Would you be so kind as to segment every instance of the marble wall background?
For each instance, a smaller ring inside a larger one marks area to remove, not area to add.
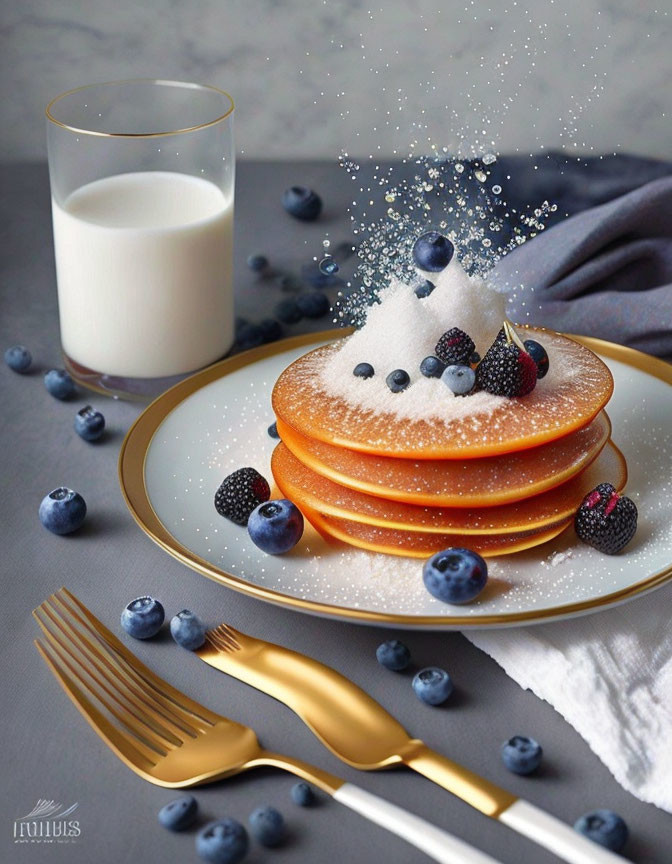
[[[337,157],[342,148],[359,157],[405,153],[415,138],[419,150],[440,146],[527,152],[563,146],[570,152],[633,152],[663,158],[672,157],[669,78],[672,11],[668,0],[473,0],[377,0],[377,6],[357,0],[4,0],[0,55],[3,120],[0,158],[14,160],[45,157],[43,107],[56,93],[85,83],[131,77],[165,77],[213,83],[235,96],[238,151],[255,158]]]

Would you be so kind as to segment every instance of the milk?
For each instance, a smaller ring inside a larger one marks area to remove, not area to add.
[[[80,187],[67,198],[63,207],[52,198],[54,234],[62,346],[68,358],[89,369],[115,376],[142,378],[171,376],[198,369],[220,358],[232,344],[234,327],[232,282],[233,204],[214,183],[189,175],[169,172],[140,172],[111,176]]]

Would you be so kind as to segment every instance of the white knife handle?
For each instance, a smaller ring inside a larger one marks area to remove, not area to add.
[[[397,835],[424,852],[433,859],[444,864],[499,864],[496,860],[447,832],[397,806],[350,783],[345,783],[333,795],[334,799],[357,812],[364,817]]]
[[[522,799],[518,799],[498,816],[498,820],[547,849],[563,860],[574,864],[623,864],[624,858],[608,850],[576,831],[570,826],[539,808]]]

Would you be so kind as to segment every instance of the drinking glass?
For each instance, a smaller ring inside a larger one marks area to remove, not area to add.
[[[65,367],[79,383],[115,396],[143,399],[157,394],[183,376],[219,360],[232,346],[234,335],[232,271],[235,155],[233,137],[233,101],[227,93],[209,85],[150,79],[88,85],[59,95],[47,107],[47,135],[61,338]]]

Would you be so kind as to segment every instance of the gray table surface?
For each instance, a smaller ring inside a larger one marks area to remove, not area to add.
[[[124,604],[144,592],[160,597],[169,615],[190,606],[212,624],[222,621],[305,652],[343,671],[394,713],[407,728],[430,745],[572,823],[585,810],[603,805],[622,814],[632,829],[627,854],[639,864],[670,861],[671,817],[623,791],[577,733],[547,704],[519,688],[503,671],[459,634],[404,633],[417,667],[434,664],[449,668],[458,690],[446,708],[432,709],[417,702],[410,689],[411,674],[392,674],[378,667],[374,650],[382,639],[400,635],[396,631],[339,623],[276,608],[221,587],[171,559],[141,532],[126,509],[117,483],[116,464],[122,438],[141,407],[84,393],[68,404],[51,399],[42,386],[42,371],[60,364],[47,172],[43,163],[2,167],[1,349],[21,341],[31,348],[36,366],[31,374],[19,377],[0,364],[3,411],[0,416],[2,563],[2,622],[0,642],[2,773],[0,783],[0,859],[4,862],[135,862],[196,861],[193,831],[174,836],[157,825],[155,812],[175,795],[139,779],[108,751],[81,718],[39,658],[32,643],[39,631],[29,612],[55,589],[66,584],[112,629]],[[130,647],[160,675],[215,710],[253,727],[268,748],[299,756],[414,811],[474,843],[504,862],[547,864],[558,859],[472,809],[443,790],[406,770],[364,774],[345,766],[328,753],[288,709],[238,681],[218,675],[164,637]],[[246,270],[245,259],[249,253],[263,251],[278,265],[295,268],[319,252],[326,231],[333,242],[350,238],[346,210],[351,193],[347,177],[335,164],[311,163],[243,164],[239,166],[236,218],[236,298],[238,314],[257,318],[278,299],[273,289]],[[248,861],[326,862],[340,860],[405,864],[428,860],[411,847],[330,800],[309,811],[294,807],[288,795],[294,779],[278,771],[263,770],[197,790],[203,819],[229,815],[244,821],[255,806],[270,802],[285,813],[291,834],[286,845],[273,851],[254,845]],[[29,812],[39,798],[53,799],[66,806],[77,801],[81,834],[76,844],[14,845],[13,820]],[[63,538],[51,535],[38,523],[37,507],[44,494],[62,483],[81,491],[90,507],[86,525],[78,534]],[[540,776],[521,778],[508,774],[499,760],[499,743],[513,733],[531,734],[543,743],[546,756]],[[307,183],[323,193],[327,209],[320,223],[307,225],[288,218],[278,204],[282,190],[293,183]],[[74,412],[88,400],[103,410],[110,429],[101,443],[91,446],[77,437],[72,428]]]

